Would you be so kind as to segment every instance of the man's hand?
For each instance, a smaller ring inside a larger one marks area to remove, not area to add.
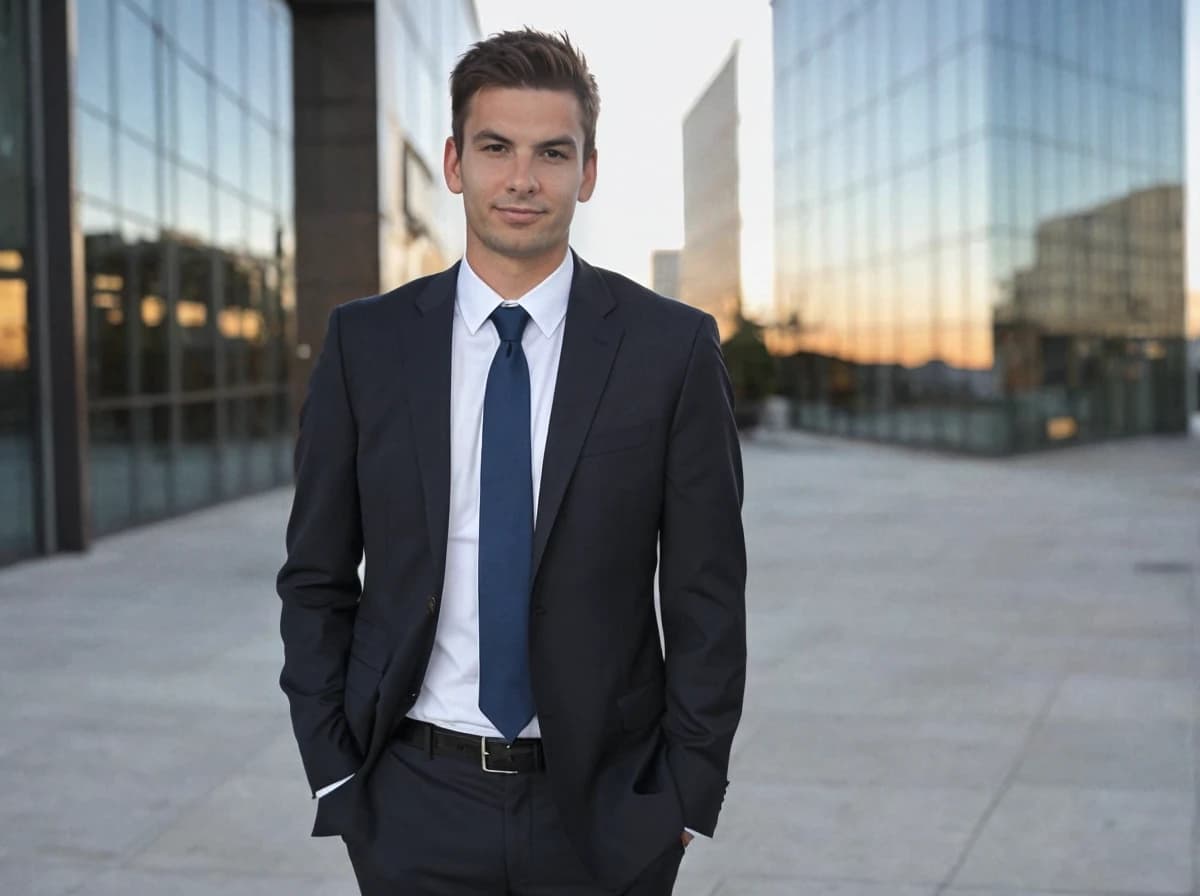
[[[681,839],[682,843],[685,848],[691,843],[695,836],[685,831],[681,835]]]

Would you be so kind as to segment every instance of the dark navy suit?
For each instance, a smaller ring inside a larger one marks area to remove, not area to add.
[[[745,677],[745,547],[741,520],[742,470],[730,388],[713,317],[576,259],[544,459],[533,555],[530,645],[534,695],[543,741],[547,788],[566,838],[603,886],[619,892],[676,844],[684,827],[712,835],[725,792],[731,742],[740,717]],[[451,332],[457,268],[334,309],[303,407],[296,456],[296,493],[287,532],[287,560],[278,577],[285,661],[281,677],[306,773],[313,791],[354,773],[352,781],[319,800],[314,836],[342,835],[353,849],[404,833],[387,829],[396,794],[385,793],[380,764],[395,758],[393,734],[418,694],[435,635],[445,563],[449,497]],[[658,565],[665,657],[660,643],[652,593]],[[357,571],[364,547],[369,559],[361,586]]]

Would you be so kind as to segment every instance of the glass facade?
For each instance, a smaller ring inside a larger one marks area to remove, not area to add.
[[[29,144],[27,130],[29,115],[29,68],[27,46],[26,0],[0,0],[0,496],[0,563],[32,554],[36,550],[34,392],[34,380],[30,362],[28,291],[29,269],[32,258],[29,234]]]
[[[443,143],[451,131],[449,75],[461,54],[479,38],[479,28],[472,0],[441,2],[430,0],[376,0],[379,128],[380,283],[384,290],[444,269],[464,252],[461,200],[446,190],[442,178]]]
[[[830,4],[814,0],[775,0],[776,319],[772,335],[798,426],[836,433],[985,453],[1003,453],[1078,440],[1185,429],[1182,4],[1177,0],[867,0]]]
[[[291,19],[283,0],[76,0],[75,163],[78,219],[84,243],[92,529],[99,534],[291,481],[291,429],[287,370],[293,314],[293,228]]]

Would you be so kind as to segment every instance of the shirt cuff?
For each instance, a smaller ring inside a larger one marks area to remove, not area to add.
[[[355,776],[352,774],[340,780],[323,788],[315,792],[315,797],[318,798],[322,797],[333,791]]]
[[[703,834],[697,832],[689,828],[684,827],[684,830],[694,838],[703,839],[707,840],[711,838]]]

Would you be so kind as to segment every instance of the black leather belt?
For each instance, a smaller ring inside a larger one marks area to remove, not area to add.
[[[405,717],[397,732],[397,739],[409,745],[425,751],[432,756],[444,756],[477,763],[484,772],[499,774],[524,774],[545,771],[545,762],[541,739],[518,739],[511,744],[500,738],[488,738],[464,734]]]

